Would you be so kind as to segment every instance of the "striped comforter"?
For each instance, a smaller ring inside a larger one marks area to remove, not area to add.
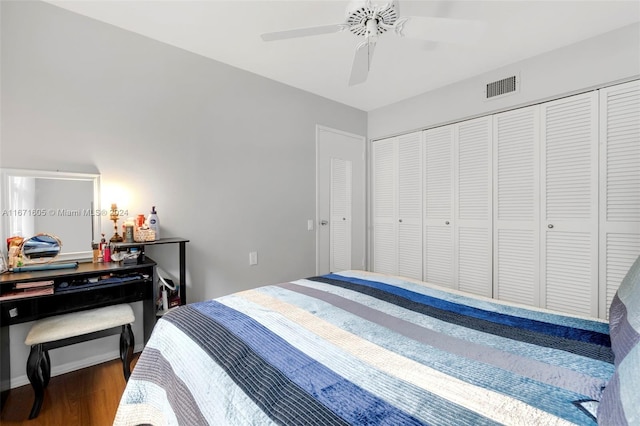
[[[439,424],[448,425],[521,424],[596,424],[595,413],[603,389],[614,370],[607,323],[505,304],[489,299],[472,297],[415,281],[359,271],[350,271],[268,286],[178,308],[160,319],[128,382],[115,418],[115,424],[244,425],[286,424],[291,425],[376,424],[396,425]]]

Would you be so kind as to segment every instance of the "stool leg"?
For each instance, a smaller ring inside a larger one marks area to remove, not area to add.
[[[49,352],[48,350],[44,350],[43,353],[44,353],[44,357],[42,359],[42,368],[44,385],[45,389],[47,387],[51,377],[51,363],[50,359]]]
[[[41,344],[31,346],[31,348],[27,363],[27,375],[34,391],[34,402],[28,419],[32,419],[38,416],[41,408],[44,396],[44,380],[42,368],[43,358],[43,349]]]
[[[124,335],[126,330],[125,325],[121,325],[121,332],[119,341],[120,351],[120,358],[123,363],[125,360],[125,340]]]
[[[134,336],[130,324],[122,325],[122,330],[120,338],[120,356],[123,363],[123,372],[125,380],[127,382],[131,374],[130,365],[133,355],[133,349],[135,345]]]

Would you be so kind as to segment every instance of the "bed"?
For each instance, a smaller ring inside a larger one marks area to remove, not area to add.
[[[135,367],[122,396],[114,425],[197,425],[376,425],[589,424],[638,424],[637,392],[639,379],[638,316],[640,297],[640,257],[625,279],[611,307],[612,330],[608,322],[534,309],[474,296],[407,279],[361,271],[348,271],[271,285],[177,308],[159,320]],[[626,339],[619,349],[615,338]]]

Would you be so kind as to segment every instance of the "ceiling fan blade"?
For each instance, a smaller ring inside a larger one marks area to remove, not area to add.
[[[332,24],[334,25],[329,25],[296,29],[267,33],[261,35],[263,41],[271,41],[294,38],[326,34],[337,32],[343,29],[343,24]]]
[[[375,42],[370,41],[368,42],[364,42],[357,46],[349,81],[349,86],[353,86],[362,83],[367,79],[371,64],[375,47]]]
[[[437,17],[447,17],[451,15],[451,11],[453,3],[449,1],[437,1],[432,12],[428,16]],[[439,43],[437,41],[427,40],[423,40],[422,47],[422,51],[430,51],[434,50],[438,47]],[[428,15],[420,15],[422,16],[426,16]]]
[[[475,44],[485,31],[487,26],[486,22],[473,20],[457,19],[434,17],[420,17],[413,16],[399,19],[396,25],[396,32],[402,36],[430,41],[447,42],[470,45]]]

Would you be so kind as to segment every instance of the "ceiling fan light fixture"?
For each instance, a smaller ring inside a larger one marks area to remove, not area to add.
[[[375,24],[376,34],[381,34],[392,28],[398,18],[398,12],[396,2],[373,2],[369,0],[365,1],[352,1],[347,8],[347,13],[346,24],[351,32],[355,35],[361,37],[365,37],[371,33],[371,26]]]
[[[368,39],[377,38],[379,31],[378,23],[377,19],[372,18],[366,22],[366,38]]]

